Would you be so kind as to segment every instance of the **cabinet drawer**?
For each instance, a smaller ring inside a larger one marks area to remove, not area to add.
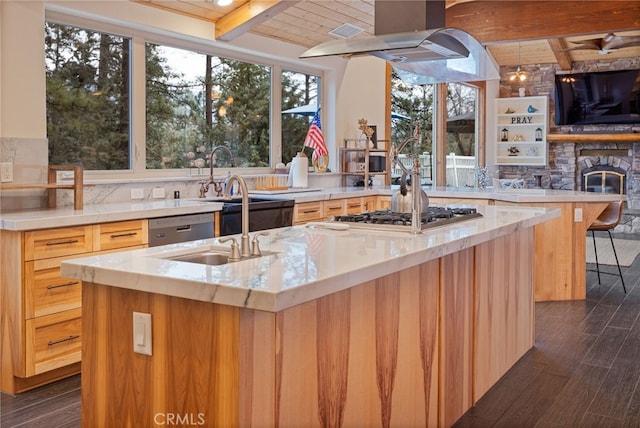
[[[26,376],[32,376],[77,362],[81,361],[81,308],[71,310],[41,317],[37,317],[26,321]]]
[[[25,262],[25,318],[28,319],[81,307],[81,281],[60,277],[60,264],[63,258],[56,258]]]
[[[362,207],[362,212],[372,212],[377,210],[377,196],[367,196],[369,197],[364,197],[361,199]]]
[[[25,232],[25,260],[34,260],[64,256],[84,253],[92,251],[92,245],[91,226],[78,226],[76,227],[71,227],[31,231]]]
[[[96,234],[94,237],[95,242],[94,251],[100,251],[118,248],[123,248],[140,245],[148,244],[148,233],[146,220],[133,220],[128,221],[100,224],[96,226]]]
[[[391,197],[389,196],[378,196],[377,199],[377,209],[380,210],[390,210],[391,208]]]
[[[323,219],[331,216],[343,215],[345,211],[345,199],[340,199],[338,200],[329,200],[323,202]]]
[[[361,200],[361,198],[351,198],[347,200],[346,205],[346,210],[348,214],[359,214],[363,212]]]
[[[322,219],[323,212],[322,211],[322,202],[311,202],[309,203],[296,204],[294,207],[294,223],[304,223],[309,221],[320,220]]]

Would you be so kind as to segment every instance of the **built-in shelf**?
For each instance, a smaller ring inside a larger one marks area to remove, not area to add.
[[[556,133],[549,133],[547,136],[548,143],[579,143],[602,142],[627,143],[640,142],[640,133],[606,133],[598,134],[594,133],[582,134],[568,133],[564,134]]]
[[[48,208],[56,208],[56,190],[66,189],[74,191],[74,210],[81,210],[83,207],[83,168],[78,166],[58,166],[50,165],[48,168],[48,183],[40,184],[4,184],[0,185],[0,190],[4,191],[11,190],[40,189],[48,189]],[[57,183],[57,171],[73,171],[73,183],[69,183],[61,184]]]
[[[512,165],[543,166],[547,165],[547,142],[546,138],[548,125],[548,97],[544,96],[524,97],[500,98],[496,99],[496,112],[495,123],[496,139],[493,143],[496,147],[496,165]]]

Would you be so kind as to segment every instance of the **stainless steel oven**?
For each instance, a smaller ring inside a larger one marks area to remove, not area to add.
[[[249,231],[251,232],[289,226],[293,225],[293,214],[294,200],[290,199],[277,199],[259,198],[249,197]],[[241,199],[237,198],[229,201],[223,201],[223,207],[220,213],[220,236],[223,236],[242,233]]]

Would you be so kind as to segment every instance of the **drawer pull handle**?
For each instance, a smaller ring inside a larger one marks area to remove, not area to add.
[[[53,341],[49,341],[47,346],[51,346],[76,339],[80,337],[79,335],[71,335],[69,337]]]
[[[330,212],[332,210],[339,210],[343,208],[341,207],[329,207]]]
[[[129,237],[137,235],[137,232],[131,232],[127,233],[119,234],[113,234],[109,236],[112,238]]]
[[[49,290],[58,288],[71,286],[74,285],[79,284],[79,281],[73,281],[65,283],[56,285],[48,285],[47,288]]]
[[[304,214],[308,214],[315,213],[319,211],[318,209],[314,209],[310,210],[304,210],[303,212]]]
[[[79,242],[78,239],[70,239],[70,240],[54,242],[47,242],[46,244],[47,246],[60,245],[71,244]]]

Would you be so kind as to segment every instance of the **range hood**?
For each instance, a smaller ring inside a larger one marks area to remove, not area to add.
[[[376,0],[376,37],[361,39],[334,40],[326,42],[311,48],[302,54],[299,58],[310,58],[328,56],[344,56],[349,58],[361,55],[372,55],[390,62],[398,75],[407,82],[417,84],[458,82],[499,79],[499,72],[496,63],[483,46],[471,34],[456,28],[418,29],[414,30],[379,34],[379,15],[387,17],[383,22],[398,22],[394,28],[385,28],[384,32],[407,27],[406,23],[416,16],[416,7],[422,7],[417,14],[424,13],[426,5],[436,5],[439,15],[423,24],[407,24],[411,25],[423,25],[444,24],[444,2],[394,1],[391,8],[385,8],[382,14],[377,5],[385,5],[390,2]],[[397,7],[404,3],[407,7]]]

